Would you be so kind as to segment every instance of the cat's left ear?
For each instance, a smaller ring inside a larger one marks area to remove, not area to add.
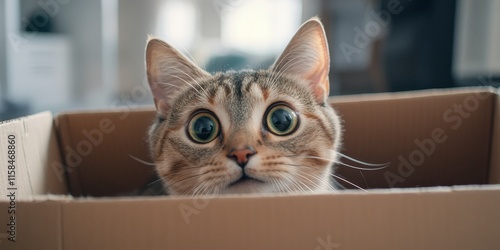
[[[299,77],[307,81],[308,85],[315,97],[317,102],[321,104],[325,103],[329,93],[329,71],[330,63],[329,50],[324,29],[319,19],[315,17],[304,23],[296,33],[283,52],[271,67],[272,72],[288,74]]]
[[[146,67],[148,80],[154,99],[157,110],[161,113],[165,114],[169,112],[173,105],[174,101],[181,91],[187,88],[194,88],[194,84],[197,84],[197,80],[211,75],[200,68],[181,53],[165,42],[158,39],[149,38],[146,48]]]

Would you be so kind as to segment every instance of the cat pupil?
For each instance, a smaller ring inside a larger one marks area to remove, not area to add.
[[[293,117],[292,116],[289,112],[283,109],[278,109],[273,113],[272,118],[272,122],[275,128],[282,132],[285,131],[291,126]]]
[[[194,130],[197,137],[202,140],[206,140],[209,139],[214,129],[214,122],[209,118],[204,116],[199,118],[198,118],[194,124]]]

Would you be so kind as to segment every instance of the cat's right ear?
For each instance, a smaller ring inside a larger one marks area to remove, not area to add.
[[[161,113],[166,114],[171,108],[175,99],[179,92],[187,88],[195,86],[197,79],[209,76],[211,75],[200,68],[181,53],[163,41],[154,38],[147,41],[146,52],[146,68],[148,81],[154,98],[156,109]]]
[[[329,77],[330,60],[327,40],[323,26],[318,18],[314,17],[304,23],[299,29],[287,46],[281,55],[271,67],[272,71],[281,74],[287,74],[297,76],[307,81],[308,87],[316,99],[317,103],[324,104],[327,100],[329,93]]]

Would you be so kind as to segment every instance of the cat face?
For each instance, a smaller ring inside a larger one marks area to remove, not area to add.
[[[340,122],[335,112],[326,102],[329,86],[328,77],[329,63],[328,50],[322,24],[316,19],[311,19],[302,26],[274,65],[269,70],[229,72],[210,75],[195,65],[168,44],[156,39],[150,40],[147,45],[146,58],[148,77],[159,115],[150,130],[150,148],[156,163],[156,170],[169,194],[194,195],[232,193],[321,192],[331,189],[330,180],[340,141]]]

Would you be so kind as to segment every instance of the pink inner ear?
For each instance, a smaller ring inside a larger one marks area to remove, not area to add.
[[[317,101],[321,103],[324,102],[327,97],[329,93],[328,67],[327,69],[324,65],[318,65],[316,70],[312,70],[310,74],[306,76],[306,79],[309,80],[309,84]]]
[[[155,97],[155,103],[156,109],[160,112],[164,114],[167,114],[171,107],[170,106],[165,100],[157,100]]]

